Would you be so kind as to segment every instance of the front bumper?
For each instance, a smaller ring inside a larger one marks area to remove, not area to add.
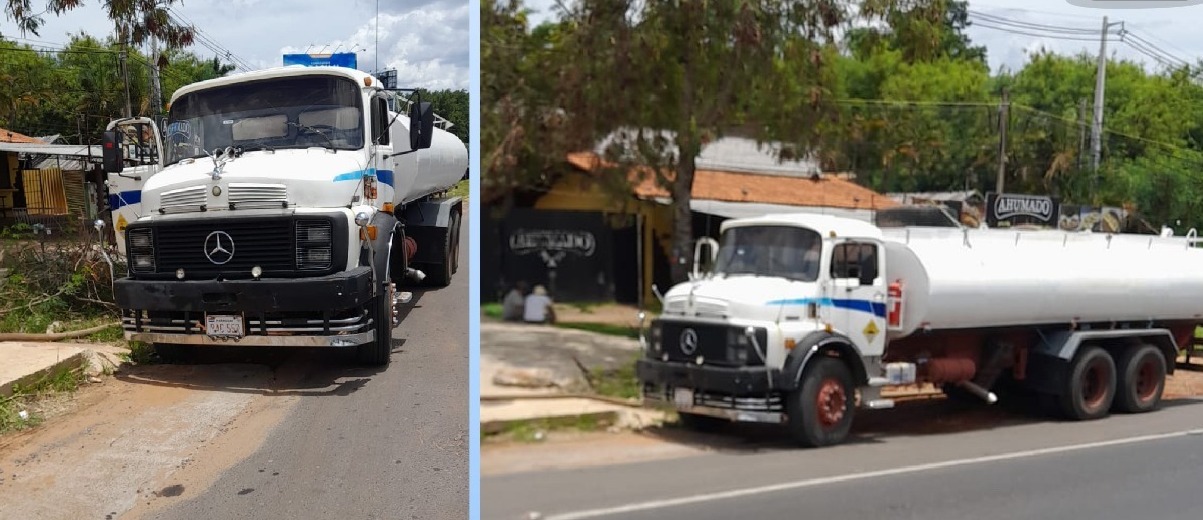
[[[740,422],[781,423],[785,421],[783,394],[777,387],[782,381],[780,370],[758,367],[722,367],[643,359],[637,361],[636,374],[642,385],[645,402],[671,406],[681,412],[712,416]]]
[[[349,271],[321,277],[294,279],[165,281],[124,279],[115,282],[116,303],[123,309],[123,327],[126,339],[155,343],[173,343],[199,345],[293,346],[302,347],[347,347],[370,342],[375,339],[374,291],[370,268],[360,267]],[[245,335],[239,338],[224,338],[206,335],[204,328],[206,314],[235,315],[242,316]]]

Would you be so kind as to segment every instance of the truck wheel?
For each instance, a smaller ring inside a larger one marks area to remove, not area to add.
[[[801,387],[787,397],[786,407],[788,419],[787,426],[794,440],[807,447],[820,447],[842,443],[848,436],[855,412],[855,398],[852,377],[847,367],[838,359],[822,356],[815,360],[803,376]]]
[[[379,294],[375,300],[373,318],[376,340],[357,346],[357,357],[360,362],[367,365],[380,366],[386,365],[390,362],[392,346],[391,346],[393,302],[393,289],[395,285],[391,284],[391,268],[392,252],[390,247],[389,258],[383,262],[384,275],[376,282],[381,289]]]
[[[1114,361],[1106,351],[1096,346],[1086,346],[1079,352],[1070,368],[1066,384],[1059,398],[1061,411],[1070,420],[1092,420],[1107,416],[1116,392],[1116,369]]]
[[[392,332],[391,315],[392,311],[391,304],[391,296],[387,290],[375,300],[374,328],[376,339],[371,342],[357,346],[357,357],[360,362],[367,365],[380,366],[387,365],[391,357],[391,336]]]
[[[684,412],[678,412],[678,422],[687,429],[694,431],[707,433],[717,431],[730,421],[715,417]]]
[[[431,273],[428,279],[431,285],[442,287],[448,286],[455,270],[455,258],[458,252],[458,234],[456,231],[459,225],[459,213],[453,212],[450,216],[449,225],[445,234],[443,248],[443,258],[436,271]]]
[[[1154,410],[1159,406],[1165,384],[1166,370],[1166,361],[1161,351],[1155,346],[1146,344],[1126,349],[1117,364],[1118,373],[1114,406],[1117,411],[1128,413],[1141,413]]]

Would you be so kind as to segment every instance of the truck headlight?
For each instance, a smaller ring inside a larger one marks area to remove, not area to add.
[[[297,269],[304,271],[319,271],[331,268],[333,261],[333,241],[332,224],[330,220],[303,219],[296,222],[296,244],[295,253]]]
[[[156,270],[153,229],[148,227],[127,230],[127,247],[129,254],[129,264],[132,272],[142,274],[154,273]]]
[[[653,325],[649,328],[648,339],[649,350],[652,352],[659,352],[661,345],[661,326],[657,323],[653,323]]]

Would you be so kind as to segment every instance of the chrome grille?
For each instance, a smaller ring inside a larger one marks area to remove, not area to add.
[[[285,185],[279,184],[237,183],[230,183],[228,189],[228,200],[230,204],[235,206],[262,205],[276,206],[287,202],[287,189]]]
[[[201,206],[206,204],[205,186],[194,186],[169,191],[162,194],[160,200],[160,209],[183,206]]]

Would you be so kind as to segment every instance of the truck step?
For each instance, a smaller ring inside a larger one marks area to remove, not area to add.
[[[407,304],[411,301],[413,296],[412,292],[398,292],[395,297],[395,304]]]
[[[866,408],[876,410],[886,409],[890,409],[894,407],[895,403],[894,399],[874,399],[866,402]]]

